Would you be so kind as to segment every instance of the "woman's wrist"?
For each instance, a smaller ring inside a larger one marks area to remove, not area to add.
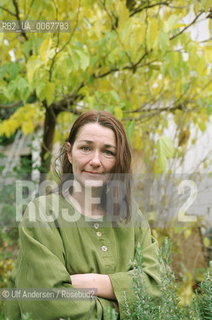
[[[116,300],[116,299],[110,279],[108,275],[102,274],[88,273],[90,274],[78,274],[72,275],[70,276],[71,282],[74,288],[85,288],[90,289],[88,288],[96,289],[96,295],[103,298]]]
[[[116,300],[116,296],[115,296],[111,281],[108,275],[104,275],[98,274],[97,275],[96,279],[98,284],[97,289],[97,294],[98,296],[103,298]]]

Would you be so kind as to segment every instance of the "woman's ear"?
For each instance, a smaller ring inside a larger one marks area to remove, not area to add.
[[[68,141],[65,145],[65,151],[66,149],[68,159],[71,164],[72,162],[72,158],[71,149],[71,145]]]

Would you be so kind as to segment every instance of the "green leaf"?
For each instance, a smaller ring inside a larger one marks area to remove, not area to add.
[[[167,158],[165,156],[161,155],[160,155],[158,159],[157,168],[157,172],[155,173],[160,173],[164,172],[167,168],[168,162],[167,163]]]
[[[20,71],[20,66],[19,64],[15,62],[12,62],[8,64],[8,66],[7,70],[11,79],[15,79],[18,74]]]
[[[157,37],[157,42],[159,47],[162,51],[166,51],[169,47],[169,37],[168,33],[166,33],[162,31],[159,34],[158,39]]]
[[[73,70],[78,70],[80,67],[81,63],[81,59],[78,53],[76,52],[78,51],[73,48],[69,48],[68,46],[68,50],[70,54],[73,67]]]
[[[39,99],[42,101],[46,98],[46,92],[47,82],[39,82],[36,86],[36,93]]]
[[[35,74],[36,70],[40,68],[43,64],[41,60],[36,56],[33,56],[29,58],[27,65],[27,75],[29,83],[32,83],[34,74]]]
[[[163,136],[157,141],[156,146],[156,147],[158,155],[158,159],[155,165],[155,172],[158,173],[164,172],[167,168],[168,164],[168,159],[173,157],[175,152],[175,148],[174,148],[172,140],[167,136]]]
[[[46,38],[42,43],[39,49],[39,53],[42,61],[46,64],[49,59],[50,58],[52,54],[51,53],[52,39],[50,38]]]
[[[135,123],[134,121],[130,121],[127,126],[126,131],[127,137],[130,143],[132,143],[132,138],[135,127]]]
[[[164,28],[164,32],[168,32],[167,33],[171,30],[172,30],[174,26],[178,23],[179,19],[180,18],[176,15],[171,15],[168,19],[168,20],[165,24]]]
[[[161,158],[165,157],[166,158],[172,158],[174,156],[175,150],[172,140],[168,136],[164,136],[160,138],[157,143],[157,147]]]
[[[210,115],[212,115],[212,104],[208,106],[207,109],[207,113]]]
[[[61,54],[59,58],[56,61],[53,68],[52,79],[55,79],[64,81],[68,81],[69,78],[70,80],[70,75],[73,69],[73,63],[70,57],[67,53],[63,53],[65,54]]]
[[[24,78],[19,78],[18,82],[17,83],[17,88],[18,88],[21,100],[25,103],[30,94],[30,88],[28,83],[26,79]]]
[[[116,91],[113,90],[110,92],[112,97],[114,98],[115,102],[119,102],[120,101],[120,97]]]
[[[78,50],[76,51],[78,55],[80,58],[80,66],[83,71],[85,71],[89,65],[90,61],[90,59],[88,53],[85,53],[87,52],[80,50]]]
[[[202,0],[201,7],[201,9],[205,10],[207,12],[211,10],[211,2],[207,0]]]
[[[1,0],[1,6],[3,7],[4,6],[9,2],[11,1],[9,0]],[[1,10],[1,9],[0,8],[0,10]]]
[[[15,80],[13,80],[9,83],[8,88],[8,95],[11,99],[16,95],[18,91],[17,88],[17,84]]]
[[[6,64],[1,67],[0,68],[0,78],[7,77],[9,77],[9,80],[12,80],[16,78],[20,70],[20,67],[18,63],[14,62],[10,62]]]
[[[55,96],[55,94],[54,96],[55,92],[55,84],[53,83],[49,83],[51,82],[47,83],[46,88],[46,98],[48,107],[54,100]]]

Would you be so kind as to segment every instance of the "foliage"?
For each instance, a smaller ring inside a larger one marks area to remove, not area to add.
[[[202,293],[198,296],[197,297],[195,303],[194,301],[194,306],[196,302],[197,307],[198,306],[201,319],[207,320],[211,319],[212,315],[212,261],[211,263],[211,267],[206,274],[205,279],[201,284],[200,289],[200,293]]]
[[[1,3],[0,9],[2,20],[60,20],[71,21],[71,32],[31,33],[23,29],[21,33],[1,33],[0,38],[1,59],[0,74],[0,107],[6,109],[15,108],[13,114],[0,124],[0,134],[9,137],[20,127],[25,135],[32,132],[40,125],[44,124],[42,159],[45,165],[45,152],[51,152],[53,138],[62,140],[67,133],[72,118],[57,117],[61,112],[70,113],[77,115],[86,109],[99,109],[111,112],[124,122],[130,139],[136,149],[145,150],[146,164],[151,172],[163,172],[167,167],[167,159],[177,154],[170,151],[164,153],[159,140],[155,147],[155,142],[169,124],[166,116],[170,114],[177,127],[174,145],[179,147],[179,154],[184,151],[189,139],[192,123],[204,132],[211,110],[210,46],[208,41],[199,42],[191,38],[190,27],[198,24],[200,20],[210,21],[210,6],[208,1],[175,0],[162,2],[154,0],[146,1],[117,0],[99,1],[76,0],[69,4],[64,0],[46,1],[41,3],[37,1],[5,1]],[[65,131],[61,136],[61,123],[65,121]],[[57,134],[53,135],[56,127]],[[46,171],[49,168],[46,162]],[[173,152],[173,147],[168,144]],[[51,125],[49,130],[49,120]]]
[[[0,228],[0,256],[1,260],[0,265],[0,288],[3,288],[7,286],[9,276],[10,272],[14,269],[17,253],[18,247],[18,227],[16,221],[16,186],[15,182],[16,180],[25,178],[29,173],[31,169],[31,163],[28,161],[21,161],[18,166],[14,168],[12,172],[6,176],[4,180],[1,178],[2,181],[0,189],[0,211],[1,215]],[[0,173],[2,174],[4,167],[0,167]]]
[[[137,269],[134,278],[134,284],[136,295],[136,300],[133,305],[129,305],[126,296],[125,301],[125,319],[128,320],[140,319],[147,320],[151,319],[156,320],[206,320],[211,319],[212,313],[212,287],[211,268],[206,272],[204,281],[201,283],[199,291],[194,295],[192,303],[189,305],[181,306],[177,285],[173,272],[170,267],[170,244],[166,237],[163,245],[161,248],[159,257],[162,268],[161,269],[161,297],[158,299],[150,297],[147,292],[144,281],[140,275],[142,274],[142,253],[140,247],[137,248],[137,254],[135,260],[135,265],[137,265]]]

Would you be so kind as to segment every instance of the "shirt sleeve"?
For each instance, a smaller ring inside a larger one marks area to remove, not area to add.
[[[142,260],[142,264],[141,268],[142,272],[138,275],[142,278],[142,283],[144,284],[146,292],[150,295],[154,297],[160,297],[160,267],[158,259],[158,248],[157,241],[151,236],[151,232],[149,226],[145,221],[145,227],[140,227],[136,228],[135,237],[135,247],[139,244],[141,248]],[[124,310],[126,305],[126,301],[129,306],[132,306],[135,301],[136,297],[135,290],[135,277],[137,277],[137,273],[133,267],[129,271],[123,272],[114,273],[109,275],[114,291],[116,297],[118,302],[120,314],[120,319],[124,319]]]
[[[24,218],[19,229],[20,241],[20,252],[16,269],[15,280],[15,287],[19,289],[24,288],[37,289],[38,292],[44,289],[70,289],[77,290],[72,287],[70,276],[66,268],[66,264],[64,248],[61,236],[58,228],[48,223],[38,221],[31,223],[29,217],[30,217],[29,206],[25,213]],[[32,319],[34,320],[72,319],[101,319],[102,309],[101,303],[96,299],[84,299],[75,298],[71,299],[54,299],[50,300],[40,299],[36,300],[28,299],[19,299],[18,302],[21,314],[30,314]],[[10,318],[15,319],[14,314]]]

